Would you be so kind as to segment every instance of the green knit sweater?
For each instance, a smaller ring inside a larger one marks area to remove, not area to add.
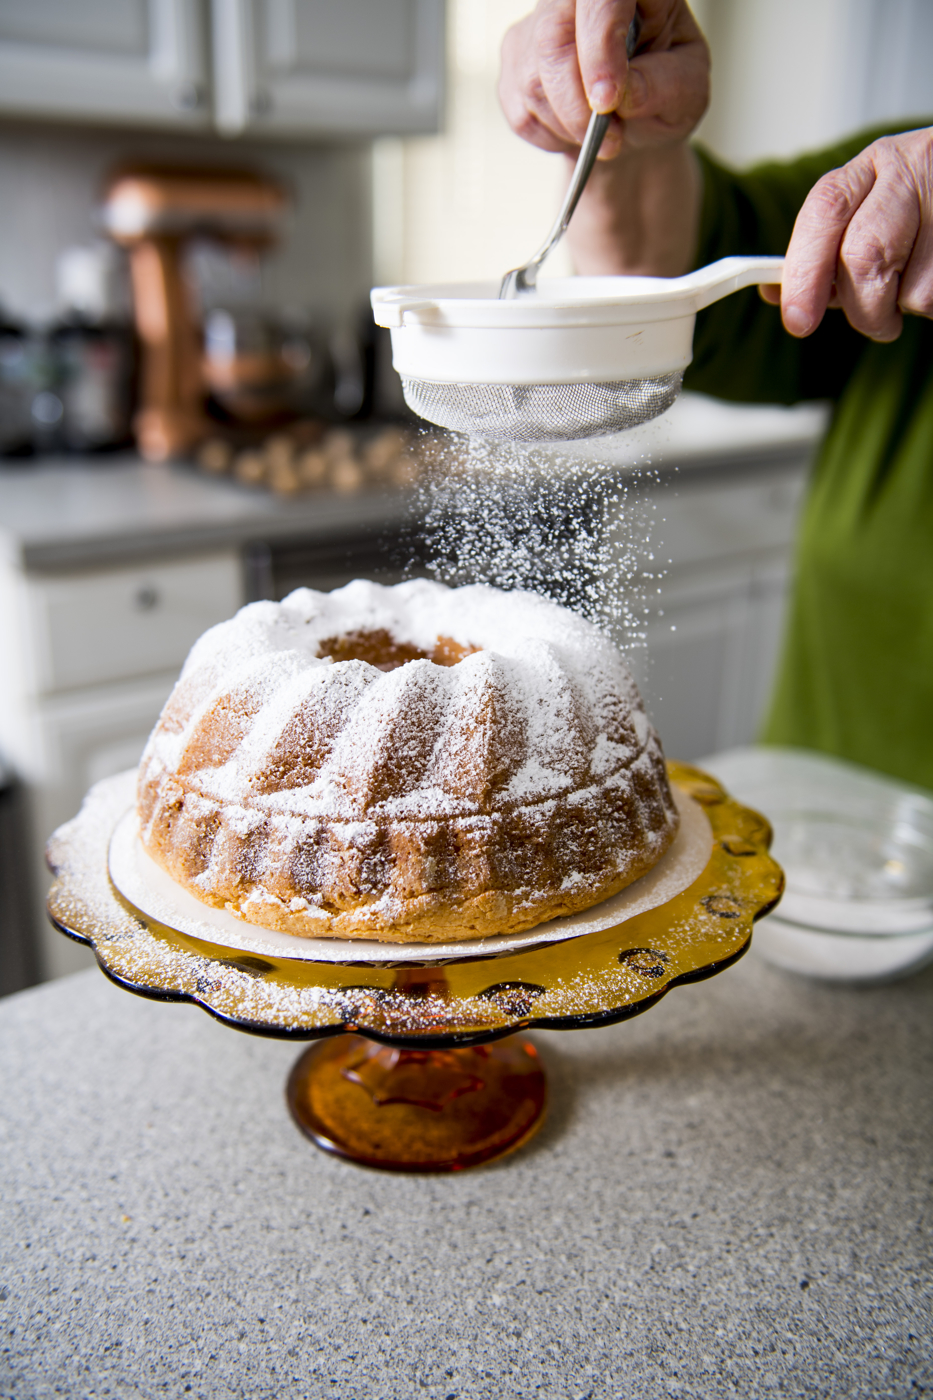
[[[808,747],[847,758],[933,789],[933,321],[908,316],[898,341],[880,345],[854,332],[841,311],[829,311],[814,336],[799,342],[783,332],[779,313],[751,290],[724,299],[698,316],[693,362],[685,378],[686,387],[734,401],[785,403],[829,399],[834,407],[830,426],[817,458],[799,532],[794,587],[776,690],[762,736],[766,742]],[[705,183],[698,267],[730,254],[775,254],[785,252],[797,212],[820,175],[847,162],[882,131],[864,132],[829,150],[786,163],[769,163],[743,173],[732,172],[700,151]],[[906,130],[930,124],[925,118],[896,128]]]

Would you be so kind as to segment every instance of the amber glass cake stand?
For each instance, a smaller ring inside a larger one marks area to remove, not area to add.
[[[116,891],[107,873],[110,834],[133,800],[132,775],[120,775],[93,788],[78,817],[57,831],[49,844],[49,863],[57,877],[49,896],[48,913],[61,932],[92,947],[103,970],[116,984],[150,998],[193,1001],[228,1025],[256,1034],[316,1041],[299,1057],[287,1084],[288,1104],[301,1129],[322,1148],[359,1163],[392,1170],[450,1172],[488,1161],[522,1146],[541,1124],[546,1105],[546,1077],[535,1046],[518,1033],[534,1027],[565,1030],[609,1024],[648,1010],[672,987],[714,975],[739,958],[749,946],[753,922],[775,906],[783,888],[782,872],[768,854],[772,831],[764,817],[732,800],[715,780],[693,768],[670,763],[670,779],[705,808],[714,840],[707,867],[693,884],[663,905],[605,930],[497,956],[423,965],[315,962],[275,956],[257,956],[196,939],[146,916]]]

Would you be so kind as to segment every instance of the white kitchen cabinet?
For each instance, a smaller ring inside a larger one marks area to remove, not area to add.
[[[93,955],[81,946],[67,941],[49,925],[44,906],[50,878],[44,862],[44,847],[49,834],[76,814],[88,789],[95,782],[136,765],[178,673],[172,672],[135,685],[103,688],[53,699],[37,706],[33,723],[34,754],[40,769],[31,775],[27,787],[33,855],[32,883],[36,900],[35,917],[40,939],[41,962],[45,976],[54,978],[93,964]]]
[[[230,613],[230,600],[239,596],[241,569],[239,557],[233,553],[201,559],[181,560],[79,574],[28,578],[24,583],[37,695],[145,676],[154,672],[178,669],[192,644],[207,628]]]
[[[227,135],[357,137],[437,131],[443,98],[444,50],[444,0],[2,0],[0,7],[0,113],[197,129],[216,129]]]
[[[134,122],[179,128],[203,128],[211,123],[203,0],[4,0],[0,7],[0,111],[14,114]]]
[[[329,136],[421,133],[437,130],[441,110],[444,60],[444,0],[270,0],[211,0],[216,125],[229,136],[242,133]]]
[[[796,524],[807,472],[807,453],[798,453],[781,462],[728,472],[689,467],[663,482],[645,487],[651,503],[653,565],[663,571],[658,592],[650,598],[645,645],[627,653],[668,756],[687,761],[755,740],[769,700],[781,646]],[[620,539],[630,540],[631,524],[619,526]]]
[[[750,569],[737,562],[726,568],[712,567],[669,581],[661,594],[661,608],[649,619],[641,682],[653,720],[671,757],[688,760],[754,740],[767,705],[780,647],[790,571],[785,563],[775,561]]]
[[[44,846],[52,830],[75,814],[87,789],[96,781],[135,765],[192,643],[209,627],[231,616],[244,602],[240,551],[230,548],[209,555],[69,573],[33,573],[10,566],[0,568],[0,653],[7,663],[0,687],[0,750],[26,786],[30,816],[31,878],[35,903],[35,924],[45,975],[58,976],[89,964],[92,955],[51,930],[43,909],[49,879],[44,867]]]

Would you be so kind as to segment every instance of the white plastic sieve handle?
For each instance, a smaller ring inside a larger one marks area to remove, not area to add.
[[[782,283],[784,258],[769,256],[752,257],[734,256],[725,258],[673,281],[681,291],[689,296],[694,310],[699,311],[732,293],[754,285],[773,285]]]

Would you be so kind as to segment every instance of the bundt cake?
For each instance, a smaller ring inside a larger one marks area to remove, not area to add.
[[[138,807],[144,848],[174,879],[208,904],[223,907],[253,923],[302,936],[432,943],[512,932],[588,907],[623,888],[654,865],[674,838],[678,822],[659,744],[621,655],[596,628],[571,612],[532,594],[475,586],[453,589],[418,579],[391,588],[359,580],[329,594],[299,588],[280,603],[256,602],[206,633],[195,645],[147,745],[139,770]]]

